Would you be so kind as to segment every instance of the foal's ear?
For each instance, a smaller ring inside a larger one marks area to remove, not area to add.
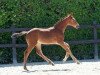
[[[68,18],[69,17],[73,16],[73,13],[72,12],[68,14]]]
[[[73,12],[71,12],[70,15],[73,16]]]

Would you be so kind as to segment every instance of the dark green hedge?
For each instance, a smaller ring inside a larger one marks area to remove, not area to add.
[[[86,26],[88,25],[92,25],[94,20],[95,21],[99,24],[100,24],[100,0],[0,0],[0,28],[9,28],[12,26],[10,25],[15,25],[17,27],[33,27],[31,28],[38,27],[48,27],[52,26],[60,19],[66,16],[67,16],[68,13],[73,12],[74,16],[81,26],[82,25]],[[90,59],[95,57],[93,57],[94,49],[93,44],[85,44],[83,45],[71,45],[72,52],[73,52],[75,56],[79,59]],[[85,40],[89,39],[93,39],[93,30],[91,29],[87,29],[77,30],[73,29],[71,30],[67,30],[65,33],[65,40],[66,42],[70,40],[80,40],[84,39]],[[46,55],[53,60],[62,60],[65,54],[64,50],[61,47],[57,46],[43,46],[43,51],[45,55]],[[12,61],[12,51],[11,47],[10,49],[1,48],[0,51],[0,63],[11,63]],[[5,43],[11,43],[11,37],[10,39],[11,33],[0,33],[0,44]],[[35,50],[34,49],[30,56],[29,61],[43,61],[39,56],[35,54]],[[22,62],[23,57],[23,53],[25,49],[26,48],[20,48],[22,49],[17,49],[18,62]],[[26,43],[24,37],[21,37],[17,39],[17,43]],[[100,29],[98,29],[98,34],[100,33]],[[98,35],[98,38],[100,38],[100,35]],[[4,56],[7,55],[9,56]],[[7,59],[4,59],[5,58]]]

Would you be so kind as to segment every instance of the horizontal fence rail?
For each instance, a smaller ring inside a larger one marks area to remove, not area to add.
[[[79,44],[87,44],[96,43],[100,43],[100,40],[82,40],[80,41],[66,41],[70,44],[76,45]],[[12,44],[0,44],[1,49],[2,48],[9,47],[14,47],[12,46],[19,47],[26,47],[28,45],[24,44],[14,44],[16,45]]]
[[[100,28],[100,25],[96,25],[94,22],[93,25],[90,26],[86,25],[82,25],[80,29],[84,29],[91,28],[93,29],[94,37],[92,40],[85,40],[71,41],[66,41],[70,44],[76,45],[79,44],[92,44],[90,43],[94,44],[94,48],[95,52],[94,55],[94,59],[98,59],[98,43],[100,43],[100,39],[97,38],[97,29]],[[13,58],[13,62],[14,64],[17,63],[16,49],[17,48],[25,47],[28,45],[24,44],[17,44],[16,42],[16,38],[12,38],[12,43],[10,44],[0,44],[0,48],[3,48],[8,47],[12,48],[13,52],[12,50]],[[9,32],[13,33],[12,34],[19,31],[26,31],[32,29],[30,28],[16,28],[14,25],[10,28],[6,29],[0,28],[0,33]]]

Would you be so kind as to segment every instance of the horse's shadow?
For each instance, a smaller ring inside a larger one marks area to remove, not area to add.
[[[72,71],[69,69],[52,69],[50,70],[40,70],[28,71],[22,71],[25,72],[29,73],[34,72],[40,72],[38,71],[46,72],[53,71],[51,72],[58,71]]]

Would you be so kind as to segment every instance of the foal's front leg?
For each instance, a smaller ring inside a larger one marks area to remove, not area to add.
[[[36,53],[45,60],[50,64],[54,66],[54,63],[42,53],[41,46],[42,45],[38,43],[35,48],[36,48]]]
[[[75,57],[72,53],[70,49],[70,46],[65,42],[59,42],[60,45],[63,49],[64,47],[64,49],[66,52],[65,59],[64,57],[63,61],[66,61],[69,56],[70,55],[74,62],[78,63],[76,64],[80,64],[80,63],[77,59],[76,57],[75,59]]]

